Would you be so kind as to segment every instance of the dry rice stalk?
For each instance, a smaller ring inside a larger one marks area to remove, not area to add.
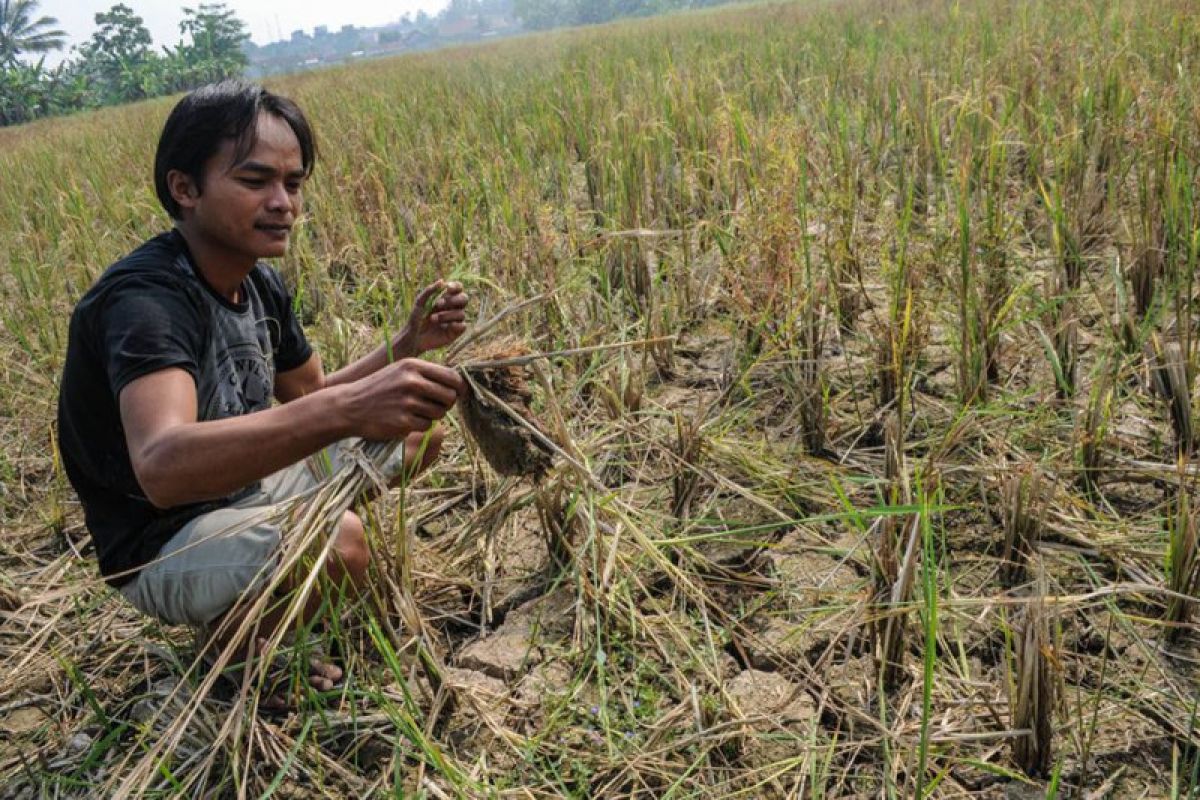
[[[1167,586],[1171,591],[1164,614],[1164,620],[1168,625],[1165,637],[1168,642],[1175,642],[1186,632],[1197,604],[1193,598],[1200,592],[1200,556],[1198,552],[1196,514],[1191,510],[1189,496],[1185,488],[1180,486],[1176,511],[1170,522],[1168,555],[1167,560]]]
[[[1030,776],[1041,776],[1047,773],[1051,764],[1053,738],[1052,715],[1055,699],[1055,690],[1051,662],[1051,649],[1045,608],[1043,579],[1039,584],[1036,597],[1025,607],[1022,620],[1015,633],[1015,659],[1016,681],[1011,684],[1016,695],[1010,699],[1013,727],[1024,732],[1012,739],[1013,757],[1017,765]]]
[[[536,492],[534,500],[546,539],[548,553],[550,558],[549,567],[553,572],[561,572],[573,563],[574,544],[577,538],[578,522],[576,515],[570,510],[570,497],[569,490],[562,480],[553,480],[547,485],[541,486]]]
[[[891,692],[900,687],[905,677],[904,665],[905,637],[908,626],[908,607],[912,604],[920,539],[920,514],[912,516],[902,560],[896,563],[894,549],[889,555],[896,571],[890,585],[880,585],[877,581],[877,591],[871,629],[877,679],[885,692]],[[887,526],[880,526],[881,538],[892,538]],[[894,548],[897,543],[895,540],[884,546]]]
[[[799,358],[794,361],[793,375],[798,391],[797,404],[800,416],[803,440],[810,455],[823,456],[828,451],[826,433],[828,414],[826,392],[826,379],[822,362],[824,339],[824,309],[819,305],[816,297],[810,296],[804,304],[799,325]]]
[[[626,413],[635,413],[640,410],[645,389],[646,360],[648,356],[644,352],[640,369],[631,368],[629,357],[624,357],[614,366],[608,369],[603,378],[594,384],[602,401],[612,420],[620,420]]]
[[[1080,473],[1078,479],[1080,487],[1090,495],[1098,494],[1100,476],[1103,466],[1102,447],[1106,433],[1106,423],[1109,417],[1113,398],[1112,381],[1110,371],[1104,368],[1093,386],[1083,421],[1083,427],[1079,434],[1080,446]]]
[[[1035,466],[1030,465],[1008,478],[1002,486],[1003,503],[1004,543],[1001,556],[1000,581],[1007,589],[1026,581],[1027,564],[1039,537],[1043,507],[1043,475]]]
[[[878,407],[882,412],[895,407],[899,394],[900,376],[900,371],[897,366],[898,360],[897,349],[890,328],[884,327],[879,332],[879,348],[876,353],[878,374]]]
[[[1176,342],[1164,343],[1158,334],[1154,332],[1145,346],[1145,358],[1150,371],[1151,387],[1155,394],[1163,398],[1167,405],[1176,439],[1176,452],[1181,455],[1191,452],[1193,444],[1193,431],[1191,407],[1191,388],[1184,355]]]
[[[902,423],[900,415],[896,410],[887,415],[883,425],[885,455],[884,474],[887,496],[887,503],[892,505],[908,501],[911,495],[905,462]]]
[[[912,598],[912,594],[919,526],[915,517],[901,558],[900,553],[901,517],[890,515],[879,518],[873,549],[873,595],[870,630],[878,680],[885,691],[892,691],[900,685],[904,677],[903,656],[905,648],[906,614],[902,609]],[[903,452],[899,414],[893,410],[884,421],[886,503],[893,506],[905,502],[909,496]]]
[[[675,421],[677,439],[675,451],[677,458],[675,472],[672,478],[672,502],[671,513],[675,518],[684,519],[689,517],[699,483],[699,474],[696,469],[701,457],[704,446],[704,438],[700,432],[701,420],[699,416],[685,425],[680,415],[676,414]]]
[[[545,428],[529,408],[532,393],[526,381],[526,369],[523,365],[481,366],[460,367],[467,377],[470,389],[458,406],[468,431],[487,461],[498,474],[512,476],[526,476],[539,481],[552,464],[551,450],[529,429],[530,425],[545,436]],[[528,350],[514,338],[502,338],[474,353],[473,362],[505,361],[528,355]],[[506,410],[486,396],[481,389],[489,392],[522,417],[529,425],[522,425]]]
[[[993,243],[988,249],[987,268],[984,287],[983,332],[983,381],[980,385],[986,396],[987,387],[1000,385],[1000,359],[1001,329],[1009,302],[1013,292],[1007,251],[1002,245]]]
[[[1160,281],[1164,270],[1163,265],[1165,248],[1164,243],[1165,236],[1161,215],[1155,215],[1154,229],[1151,233],[1152,240],[1145,243],[1129,268],[1128,275],[1133,292],[1134,307],[1137,323],[1145,320],[1152,306],[1157,285]],[[1154,198],[1160,197],[1156,191],[1147,194]]]
[[[1047,278],[1047,294],[1051,299],[1046,323],[1052,332],[1056,373],[1056,397],[1064,402],[1075,394],[1077,382],[1078,323],[1074,298],[1070,293],[1069,280],[1064,283],[1064,278],[1058,274]]]

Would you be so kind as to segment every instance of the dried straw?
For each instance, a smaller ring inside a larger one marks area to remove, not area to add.
[[[919,515],[914,515],[901,554],[902,518],[894,516],[881,517],[877,522],[876,533],[872,546],[874,587],[870,631],[878,681],[885,692],[894,691],[903,683],[908,607],[912,601],[919,539]],[[892,410],[884,422],[885,453],[885,472],[889,505],[907,501],[909,494],[898,411]]]
[[[1016,632],[1015,668],[1017,673],[1013,688],[1015,695],[1012,699],[1012,726],[1024,732],[1012,739],[1013,758],[1017,765],[1030,776],[1041,776],[1047,773],[1052,762],[1053,731],[1052,716],[1055,699],[1055,689],[1050,658],[1050,642],[1044,601],[1044,587],[1039,584],[1037,597],[1025,609],[1022,621]]]
[[[1008,589],[1026,581],[1027,564],[1040,534],[1043,494],[1043,480],[1041,472],[1035,466],[1028,466],[1006,480],[1002,487],[1003,501],[1004,544],[1001,557],[1000,582]]]
[[[1182,454],[1190,453],[1194,439],[1191,404],[1191,390],[1186,367],[1186,360],[1180,346],[1174,342],[1164,343],[1158,333],[1153,333],[1145,346],[1145,357],[1150,369],[1151,386],[1155,394],[1162,398],[1167,407],[1175,436],[1177,453]]]
[[[1167,573],[1167,588],[1172,593],[1168,598],[1163,620],[1167,623],[1166,640],[1175,643],[1189,630],[1189,623],[1194,613],[1197,601],[1193,599],[1200,590],[1200,555],[1198,545],[1196,514],[1192,511],[1189,497],[1186,487],[1180,487],[1176,510],[1170,522]]]

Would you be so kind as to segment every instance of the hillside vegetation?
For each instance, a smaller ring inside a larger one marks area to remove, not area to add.
[[[281,267],[327,367],[364,353],[400,324],[416,287],[440,275],[468,282],[476,320],[494,320],[467,361],[514,342],[538,354],[527,370],[533,409],[561,451],[542,481],[495,475],[455,415],[439,469],[366,508],[379,591],[344,605],[321,639],[348,670],[343,686],[282,719],[252,713],[249,699],[198,690],[192,633],[143,620],[99,580],[81,514],[53,450],[55,399],[71,305],[106,265],[167,224],[152,192],[151,159],[168,100],[0,131],[0,795],[15,797],[1044,797],[1200,797],[1196,423],[1196,270],[1200,257],[1200,9],[1190,0],[910,0],[797,0],[534,36],[271,82],[309,111],[322,145],[304,220]]]

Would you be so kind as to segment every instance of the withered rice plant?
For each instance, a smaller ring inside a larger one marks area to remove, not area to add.
[[[1040,534],[1041,516],[1043,511],[1044,489],[1043,476],[1036,466],[1030,465],[1004,480],[1002,491],[1004,538],[999,576],[1002,586],[1010,588],[1026,581],[1027,565]]]
[[[797,404],[801,422],[802,437],[809,455],[822,456],[828,451],[826,430],[828,422],[827,391],[827,381],[822,360],[824,345],[824,308],[811,296],[805,301],[798,324],[799,357],[794,361],[793,376],[798,392]]]
[[[900,371],[897,366],[899,358],[894,340],[889,329],[885,327],[879,331],[878,340],[880,344],[876,353],[878,374],[878,385],[877,396],[878,408],[882,411],[895,407],[900,396]]]
[[[1077,366],[1076,362],[1078,342],[1078,322],[1075,311],[1075,303],[1067,282],[1064,278],[1057,274],[1047,278],[1045,292],[1050,299],[1045,323],[1052,332],[1053,342],[1053,359],[1052,364],[1056,380],[1056,397],[1060,400],[1066,400],[1075,395]]]
[[[1158,285],[1163,275],[1164,248],[1163,244],[1165,233],[1160,212],[1153,214],[1154,220],[1148,223],[1146,233],[1147,241],[1143,242],[1128,271],[1128,276],[1133,296],[1133,308],[1137,324],[1143,322],[1151,310]],[[1153,201],[1160,196],[1157,192],[1146,192]]]
[[[592,384],[604,407],[613,420],[620,420],[626,413],[635,413],[641,409],[645,391],[646,359],[645,354],[639,369],[630,367],[630,359],[623,357]]]
[[[907,607],[913,600],[916,560],[920,538],[919,516],[914,516],[908,527],[902,554],[900,548],[903,531],[899,530],[903,518],[891,515],[880,518],[873,544],[873,598],[870,613],[870,631],[875,662],[877,681],[885,692],[891,692],[904,681],[905,634],[907,627]],[[903,453],[901,449],[899,415],[894,412],[888,416],[884,426],[885,446],[885,478],[887,483],[888,505],[895,505],[905,501],[908,495],[904,473]]]
[[[573,553],[579,527],[577,517],[573,511],[570,488],[564,480],[556,478],[539,486],[535,494],[534,499],[545,538],[549,555],[549,567],[554,573],[558,573],[570,566],[573,562]]]
[[[1195,595],[1200,592],[1200,559],[1197,552],[1196,516],[1192,509],[1187,489],[1181,486],[1178,490],[1174,513],[1168,518],[1169,536],[1166,569],[1167,587],[1171,591],[1164,614],[1164,621],[1168,626],[1165,636],[1168,642],[1176,642],[1187,630],[1196,607]]]
[[[561,450],[546,431],[546,427],[530,408],[533,395],[527,379],[532,364],[546,354],[533,354],[515,338],[505,337],[473,351],[470,361],[459,368],[466,378],[470,389],[459,405],[461,415],[471,436],[488,462],[498,474],[518,478],[527,477],[537,485],[534,497],[550,557],[549,568],[556,573],[570,565],[578,526],[574,513],[570,488],[563,480],[543,482],[555,454],[559,454],[594,481],[589,472]],[[538,369],[536,374],[546,393],[558,432],[565,437],[561,414],[553,403],[552,388],[544,371]]]
[[[699,475],[695,468],[701,457],[704,443],[700,430],[700,417],[686,423],[678,413],[675,417],[676,434],[675,451],[677,462],[672,479],[672,516],[681,519],[689,518],[699,483]]]
[[[1028,776],[1041,776],[1047,773],[1051,764],[1053,752],[1053,738],[1052,715],[1055,702],[1055,687],[1052,669],[1049,629],[1044,602],[1044,581],[1040,579],[1036,594],[1021,613],[1021,618],[1015,629],[1015,681],[1010,682],[1012,727],[1022,732],[1012,738],[1012,752],[1014,761]]]
[[[894,570],[894,576],[889,585],[881,572],[876,573],[876,590],[871,628],[877,680],[884,692],[892,692],[901,686],[905,679],[904,658],[909,609],[913,602],[917,561],[921,538],[920,515],[914,515],[908,525],[906,540],[902,557],[896,558],[897,539],[892,537],[892,526],[880,526],[879,557],[888,558]]]
[[[1191,389],[1185,356],[1178,344],[1174,342],[1163,342],[1159,334],[1153,333],[1145,345],[1145,358],[1150,371],[1151,389],[1166,403],[1175,437],[1176,453],[1181,456],[1190,452],[1194,442],[1191,403]]]
[[[1102,449],[1107,431],[1107,426],[1113,400],[1113,383],[1110,370],[1102,368],[1091,390],[1088,404],[1078,433],[1080,460],[1079,487],[1090,495],[1097,495],[1099,488],[1099,480],[1103,467]]]
[[[1053,247],[1057,269],[1047,278],[1046,295],[1050,301],[1047,307],[1047,324],[1053,335],[1057,398],[1067,401],[1077,390],[1080,292],[1084,270],[1089,261],[1098,256],[1109,237],[1108,181],[1107,173],[1113,162],[1113,139],[1106,128],[1104,119],[1094,117],[1082,121],[1094,135],[1078,137],[1065,154],[1065,162],[1056,183],[1041,187],[1043,201],[1053,233]]]

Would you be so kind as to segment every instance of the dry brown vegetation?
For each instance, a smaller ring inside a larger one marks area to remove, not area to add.
[[[468,281],[481,321],[513,308],[477,344],[510,338],[535,357],[516,392],[554,459],[498,476],[454,418],[442,466],[363,510],[374,543],[377,592],[339,605],[334,626],[312,634],[347,667],[344,686],[281,720],[252,714],[251,700],[203,690],[189,633],[143,620],[97,579],[80,513],[52,450],[55,394],[70,306],[105,265],[165,224],[151,194],[149,157],[167,105],[152,103],[0,133],[0,525],[0,794],[7,796],[841,797],[1195,797],[1200,786],[1196,610],[1195,271],[1200,255],[1199,13],[1192,2],[803,0],[570,32],[314,74],[280,83],[311,112],[324,145],[303,228],[282,267],[327,364],[365,352],[402,318],[415,287],[436,275]],[[295,556],[320,559],[318,522],[304,523],[313,545]]]

